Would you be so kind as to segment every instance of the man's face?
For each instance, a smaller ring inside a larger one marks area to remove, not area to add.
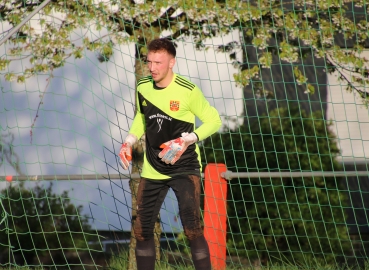
[[[165,83],[167,79],[168,80],[172,78],[172,69],[174,65],[175,62],[175,58],[171,55],[165,51],[156,51],[154,52],[152,51],[148,53],[147,58],[148,67],[153,79],[157,84],[161,82]]]

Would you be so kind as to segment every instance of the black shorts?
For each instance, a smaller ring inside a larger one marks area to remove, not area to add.
[[[178,201],[179,213],[184,230],[184,232],[188,239],[191,240],[203,235],[203,232],[200,220],[200,196],[201,186],[200,177],[195,175],[180,175],[167,180],[155,180],[144,178],[142,178],[138,188],[137,197],[137,215],[134,230],[135,236],[138,241],[143,241],[151,239],[153,236],[154,227],[162,204],[169,189],[172,188]]]

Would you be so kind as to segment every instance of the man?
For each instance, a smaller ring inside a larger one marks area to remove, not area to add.
[[[201,166],[199,149],[196,142],[204,139],[217,131],[222,124],[217,110],[209,104],[198,87],[188,80],[173,72],[173,67],[175,63],[176,50],[172,42],[166,39],[154,39],[148,46],[147,63],[151,76],[145,77],[137,82],[137,113],[134,119],[128,135],[123,143],[119,154],[123,168],[127,169],[132,156],[132,146],[145,132],[146,140],[146,148],[137,198],[137,215],[134,229],[134,233],[137,240],[136,251],[137,270],[149,270],[155,268],[154,226],[162,204],[169,189],[172,188],[177,198],[179,207],[179,213],[185,234],[190,244],[192,257],[196,270],[211,270],[209,249],[202,230],[200,218],[200,180]],[[195,129],[195,115],[202,121],[201,126]]]

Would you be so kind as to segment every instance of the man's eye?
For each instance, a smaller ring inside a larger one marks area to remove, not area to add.
[[[147,64],[153,64],[158,65],[162,62],[158,62],[148,61],[147,60],[143,62]]]

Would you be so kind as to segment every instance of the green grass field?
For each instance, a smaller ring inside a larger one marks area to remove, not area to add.
[[[276,264],[268,266],[260,267],[262,266],[229,266],[224,270],[287,270],[342,270],[340,269],[349,270],[369,270],[369,260],[361,267],[355,267],[332,265],[325,265],[319,262],[312,262],[307,265],[294,265],[286,263],[287,264]],[[124,270],[128,269],[128,262],[127,253],[122,253],[118,255],[111,258],[109,262],[110,269],[119,270]],[[156,270],[194,270],[193,266],[177,265],[172,265],[167,262],[166,263],[162,257],[163,260],[156,265]]]
[[[348,266],[328,265],[317,261],[313,261],[305,265],[295,265],[287,263],[283,264],[277,264],[266,266],[252,266],[230,265],[224,270],[342,270],[369,270],[369,261],[368,261],[360,267]],[[108,266],[102,269],[123,270],[128,270],[128,255],[127,250],[111,257],[108,262]],[[195,268],[191,265],[177,264],[168,262],[165,257],[162,257],[161,261],[156,265],[155,270],[192,270]],[[6,267],[0,267],[0,270],[46,270],[42,267],[13,266]],[[187,260],[182,260],[188,262],[189,260],[187,257]]]

